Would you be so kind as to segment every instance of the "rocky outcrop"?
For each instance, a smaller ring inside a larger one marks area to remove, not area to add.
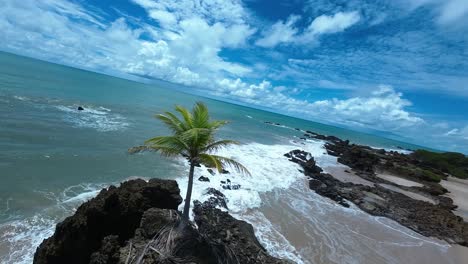
[[[343,153],[358,153],[357,157],[349,159],[357,175],[376,184],[371,186],[339,181],[329,174],[323,172],[316,164],[314,159],[309,153],[299,150],[294,150],[284,155],[289,158],[289,160],[298,164],[302,167],[305,175],[309,177],[309,187],[317,193],[334,201],[345,207],[349,207],[351,202],[370,214],[387,217],[423,235],[443,239],[450,243],[455,243],[468,246],[468,223],[464,222],[462,218],[453,214],[452,210],[456,207],[451,199],[443,196],[437,197],[432,196],[438,202],[434,204],[411,198],[403,194],[382,187],[381,183],[393,184],[373,175],[374,167],[378,167],[380,160],[377,155],[372,157],[373,153],[366,150],[350,146],[350,151],[339,151]],[[427,182],[423,187],[398,187],[412,191],[418,191],[429,196],[431,192],[439,195],[445,193],[437,188],[438,184]],[[374,166],[366,161],[374,161]]]
[[[218,251],[223,252],[226,257],[222,263],[249,263],[254,264],[258,263],[279,264],[292,263],[287,261],[278,259],[273,257],[268,254],[264,247],[260,244],[255,236],[252,225],[244,221],[237,220],[227,213],[212,207],[207,203],[203,203],[196,202],[194,207],[195,221],[198,227],[200,233],[204,235],[209,241],[213,241],[215,247]]]
[[[198,230],[192,223],[182,219],[177,209],[182,200],[176,181],[153,179],[147,182],[139,179],[125,182],[118,187],[113,186],[103,190],[94,198],[80,206],[74,214],[58,224],[52,237],[45,239],[37,249],[34,258],[34,264],[49,264],[62,263],[73,264],[90,263],[94,264],[179,263],[205,263],[209,264],[224,263],[228,264],[249,263],[286,263],[288,262],[271,257],[259,243],[250,224],[236,219],[214,207],[218,206],[227,208],[227,201],[222,193],[214,189],[206,191],[213,197],[203,204],[197,203],[194,210]]]
[[[65,263],[88,263],[92,253],[102,247],[103,243],[113,240],[123,243],[133,236],[135,229],[139,226],[142,215],[147,210],[153,207],[177,210],[178,206],[182,201],[176,181],[153,179],[148,182],[140,179],[123,182],[119,188],[113,186],[103,190],[94,198],[80,206],[74,215],[67,218],[57,225],[53,236],[43,241],[38,248],[34,257],[34,263],[54,264]],[[107,237],[106,241],[102,240]]]

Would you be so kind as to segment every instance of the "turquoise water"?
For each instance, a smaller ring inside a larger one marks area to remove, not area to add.
[[[214,118],[228,120],[232,123],[222,129],[218,135],[222,138],[233,138],[245,144],[256,144],[271,145],[286,144],[302,134],[292,128],[299,128],[336,136],[356,142],[377,147],[394,148],[398,146],[415,149],[413,145],[339,128],[191,95],[172,88],[140,83],[40,61],[0,52],[0,260],[11,259],[13,254],[25,254],[18,247],[30,247],[20,236],[37,236],[37,240],[31,244],[36,247],[45,234],[49,234],[53,224],[72,212],[79,203],[91,196],[100,188],[135,176],[144,177],[176,178],[185,175],[185,169],[176,162],[164,159],[155,154],[128,155],[126,151],[130,147],[139,145],[152,136],[168,134],[167,130],[153,118],[154,114],[173,109],[174,104],[190,107],[195,101],[202,101],[207,104]],[[267,125],[264,121],[279,122],[283,127]],[[77,106],[83,106],[85,111],[77,111]]]

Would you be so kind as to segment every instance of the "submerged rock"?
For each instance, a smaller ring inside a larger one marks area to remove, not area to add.
[[[80,106],[76,109],[79,111],[83,111],[85,109],[81,106]]]

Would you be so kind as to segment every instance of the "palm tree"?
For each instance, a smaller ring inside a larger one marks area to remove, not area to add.
[[[227,121],[211,120],[209,114],[208,109],[202,102],[197,102],[194,106],[191,112],[185,108],[177,105],[174,109],[181,115],[181,119],[171,112],[156,115],[155,117],[161,121],[171,130],[173,134],[169,136],[160,136],[147,140],[145,143],[149,148],[159,152],[162,156],[171,157],[182,156],[187,159],[190,166],[188,183],[183,214],[184,219],[189,219],[189,213],[193,183],[194,169],[201,164],[207,167],[217,169],[220,173],[224,170],[226,166],[230,166],[239,172],[244,174],[251,175],[243,165],[232,159],[212,154],[215,151],[233,144],[238,144],[238,142],[231,140],[223,140],[215,141],[214,136],[216,130],[228,123]]]

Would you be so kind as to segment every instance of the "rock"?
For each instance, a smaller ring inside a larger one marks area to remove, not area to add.
[[[221,174],[230,174],[230,172],[228,170],[222,169]]]
[[[34,256],[34,263],[38,264],[45,263],[49,264],[62,263],[89,263],[91,254],[101,248],[103,239],[109,236],[117,236],[120,244],[132,237],[135,229],[139,226],[142,215],[149,208],[154,207],[177,210],[178,206],[182,201],[177,183],[171,180],[152,179],[148,182],[138,179],[124,182],[118,188],[113,186],[101,191],[98,196],[83,204],[78,208],[74,215],[67,218],[57,225],[53,236],[44,240],[38,248]],[[110,241],[110,237],[105,241]]]
[[[209,168],[206,170],[213,176],[215,175],[215,171],[214,173],[213,169]]]
[[[80,106],[76,109],[79,111],[83,111],[85,109],[81,106]]]
[[[214,245],[222,252],[229,248],[230,254],[224,254],[228,257],[223,258],[223,263],[247,263],[254,264],[261,263],[276,264],[291,263],[286,261],[269,256],[266,250],[258,241],[254,233],[253,227],[247,222],[235,219],[227,213],[209,206],[205,203],[196,202],[194,208],[195,221],[198,227],[200,233],[211,241],[217,241],[219,245]]]
[[[206,182],[210,182],[210,179],[209,178],[204,176],[200,176],[198,179],[199,181]]]
[[[309,153],[299,150],[294,150],[284,155],[291,161],[301,165],[305,175],[309,177],[309,187],[317,193],[332,200],[345,207],[350,207],[348,201],[351,201],[364,211],[370,214],[389,218],[425,236],[438,238],[451,243],[457,243],[461,245],[468,245],[468,224],[461,218],[453,214],[452,210],[456,207],[450,198],[441,196],[448,191],[436,182],[439,172],[429,167],[421,167],[417,160],[413,159],[410,155],[406,155],[396,152],[388,152],[371,148],[366,146],[351,144],[347,141],[341,141],[340,139],[311,133],[311,137],[327,139],[329,142],[325,144],[328,153],[337,156],[339,162],[352,168],[357,176],[377,184],[374,186],[370,186],[339,181],[329,174],[323,173]],[[378,186],[379,182],[394,185],[396,184],[375,176],[375,170],[384,171],[389,171],[404,178],[422,183],[423,187],[413,187],[397,186],[407,191],[421,193],[439,202],[435,204],[411,198],[403,194]]]
[[[208,203],[212,208],[221,207],[227,209],[228,209],[227,203],[228,201],[224,194],[221,192],[213,188],[209,188],[205,193],[206,195],[210,195],[210,198],[204,203]]]

